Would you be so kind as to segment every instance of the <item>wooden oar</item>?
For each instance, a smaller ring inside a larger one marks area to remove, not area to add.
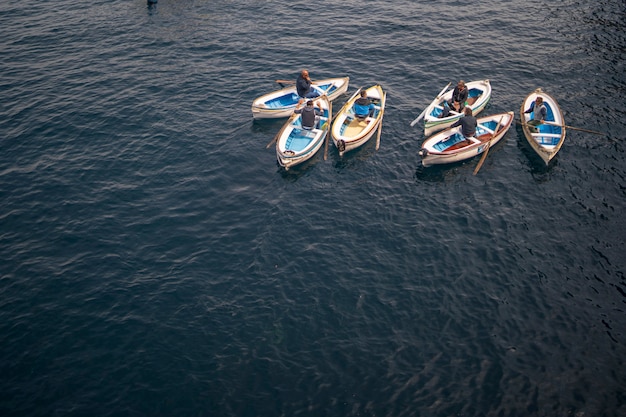
[[[425,113],[429,106],[427,106],[418,117],[411,122],[410,126],[414,126],[416,124],[424,117]],[[433,101],[438,100],[445,92],[451,84],[451,82],[450,81],[441,91]]]
[[[327,156],[328,148],[329,137],[331,133],[332,125],[332,102],[328,101],[329,105],[329,112],[327,120],[328,126],[328,127],[325,140],[324,159],[325,160],[327,160]]]
[[[379,148],[382,129],[383,120],[385,103],[386,101],[386,91],[383,95],[380,106],[381,106],[380,122],[377,134],[377,138],[376,145],[375,149],[378,150]]]
[[[607,134],[601,132],[580,128],[567,125],[561,125],[555,122],[545,121],[542,122],[542,123],[568,129],[581,131],[594,134],[601,135],[605,135]]]
[[[490,148],[491,142],[495,137],[499,128],[504,117],[505,116],[502,116],[499,121],[489,142],[487,143],[486,148],[483,152],[483,155],[472,175],[476,175],[482,166],[484,161],[485,160]]]
[[[481,158],[473,173],[473,175],[476,175],[482,166],[483,163],[486,158],[487,155],[490,148],[490,143],[492,142],[488,142]]]
[[[280,130],[274,137],[266,146],[266,149],[270,147],[282,134],[283,132],[286,128],[297,116],[297,114],[293,114],[287,121]]]

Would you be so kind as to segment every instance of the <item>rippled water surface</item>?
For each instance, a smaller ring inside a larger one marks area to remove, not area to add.
[[[153,8],[138,0],[100,2],[7,0],[0,3],[0,410],[2,416],[621,416],[626,415],[626,321],[625,177],[626,11],[623,1],[398,1],[274,2],[212,0],[160,1]],[[490,78],[494,94],[484,113],[517,112],[526,95],[539,86],[557,98],[569,125],[603,134],[571,129],[556,160],[547,167],[531,150],[517,125],[491,151],[476,176],[477,160],[424,170],[417,155],[424,131],[408,125],[447,82]],[[302,167],[285,172],[278,168],[270,142],[283,120],[253,121],[249,107],[254,98],[277,88],[276,79],[292,79],[306,67],[314,79],[350,75],[350,90],[336,102],[337,109],[357,87],[381,83],[389,94],[379,150],[372,143],[341,158],[331,144],[327,161],[320,154]]]

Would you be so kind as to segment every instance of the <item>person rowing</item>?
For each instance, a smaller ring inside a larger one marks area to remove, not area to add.
[[[471,138],[475,137],[477,126],[477,121],[473,114],[472,110],[469,106],[464,108],[464,114],[461,118],[451,125],[453,127],[461,126],[461,133],[463,137],[471,142]]]

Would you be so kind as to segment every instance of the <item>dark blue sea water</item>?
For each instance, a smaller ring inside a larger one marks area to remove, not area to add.
[[[144,0],[116,0],[99,2],[3,0],[0,7],[0,416],[391,416],[626,416],[626,133],[626,8],[622,0],[490,1],[340,1],[161,0],[150,9]],[[489,153],[477,176],[472,174],[479,160],[424,170],[417,155],[424,131],[408,125],[447,82],[490,78],[494,95],[483,114],[516,111],[526,95],[539,86],[559,100],[568,125],[606,133],[602,136],[571,129],[556,160],[548,167],[533,153],[517,125]],[[306,67],[314,79],[349,75],[352,86],[337,107],[358,87],[380,83],[389,92],[379,151],[372,143],[341,158],[331,144],[326,162],[321,154],[302,168],[281,172],[269,143],[283,121],[253,121],[250,109],[253,98],[277,88],[276,79],[292,79]]]

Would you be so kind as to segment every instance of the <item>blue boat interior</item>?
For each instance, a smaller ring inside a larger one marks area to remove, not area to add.
[[[442,152],[455,145],[461,142],[466,139],[459,133],[455,133],[444,140],[437,143],[432,147],[436,150]],[[478,137],[484,134],[488,134],[491,135],[496,128],[498,123],[495,121],[489,121],[479,124],[477,127],[475,136]]]
[[[264,103],[269,108],[273,109],[287,107],[296,105],[300,99],[300,98],[297,94],[292,92],[272,99]],[[318,87],[329,95],[338,88],[332,83],[324,84],[316,86]]]
[[[487,133],[491,134],[496,128],[498,124],[495,120],[491,120],[486,122],[482,123],[477,127],[476,136],[481,136],[479,135]],[[491,130],[491,132],[483,128],[483,126]]]
[[[338,88],[332,83],[328,83],[330,84],[322,84],[317,86],[322,90],[325,91],[327,95],[329,95]]]
[[[284,149],[293,151],[297,153],[305,149],[316,137],[318,129],[311,130],[303,129],[301,122],[301,117],[297,117],[292,123],[294,127],[286,141]],[[324,129],[328,119],[328,110],[324,110],[324,114],[320,118],[320,129]]]
[[[286,150],[290,150],[296,152],[300,152],[306,148],[309,145],[316,135],[316,132],[312,130],[306,130],[294,128],[287,139],[285,147]]]
[[[264,104],[269,108],[280,108],[288,106],[296,105],[299,100],[299,96],[295,93],[291,93],[281,96],[277,97],[271,100],[269,100]]]
[[[460,134],[458,133],[455,133],[444,140],[439,142],[434,145],[433,144],[433,148],[440,152],[444,151],[454,145],[461,142],[466,139]]]
[[[468,93],[468,99],[471,98],[476,99],[484,92],[480,89],[474,88],[471,88]],[[439,117],[442,114],[443,110],[443,101],[440,106],[435,106],[432,112],[431,111],[431,115],[435,117]]]
[[[538,135],[534,135],[534,137],[540,144],[545,145],[551,145],[553,146],[559,143],[562,131],[562,127],[546,124],[537,125]],[[546,121],[555,121],[554,112],[550,105],[545,101],[543,102],[547,110]],[[534,119],[534,112],[530,112],[530,120]],[[551,135],[549,136],[542,136],[541,134]]]
[[[296,93],[292,92],[283,95],[272,99],[265,102],[266,106],[271,109],[278,109],[283,107],[287,107],[294,106],[300,101],[300,97]],[[334,83],[324,84],[316,85],[319,89],[324,91],[327,95],[331,95],[338,88]]]

